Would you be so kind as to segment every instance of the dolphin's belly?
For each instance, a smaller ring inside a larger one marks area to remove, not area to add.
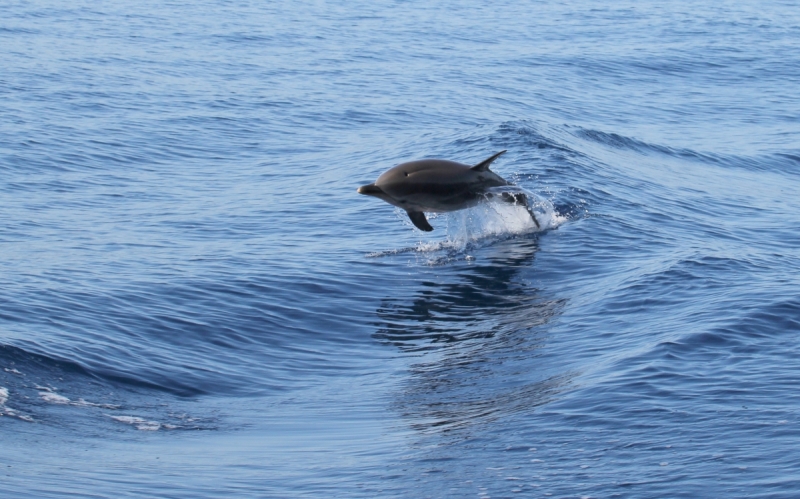
[[[431,212],[442,213],[455,211],[468,208],[477,205],[483,198],[482,193],[467,189],[454,189],[447,192],[437,192],[433,193],[417,192],[411,195],[405,197],[406,205],[411,205],[416,210],[426,212]]]
[[[508,184],[504,180],[484,179],[479,176],[479,181],[453,182],[398,182],[380,186],[388,197],[384,198],[387,202],[407,210],[414,211],[442,213],[465,209],[477,205],[484,197],[486,189]]]

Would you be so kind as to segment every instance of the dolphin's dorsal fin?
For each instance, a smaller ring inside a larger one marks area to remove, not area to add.
[[[420,211],[407,211],[409,217],[414,225],[420,230],[428,232],[433,231],[433,227],[429,223],[426,218],[424,213]]]
[[[488,171],[491,163],[496,159],[508,150],[504,150],[497,153],[483,161],[479,163],[471,168],[474,171]]]

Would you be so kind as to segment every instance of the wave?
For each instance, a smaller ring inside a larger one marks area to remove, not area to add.
[[[40,372],[46,372],[61,375],[65,373],[75,374],[80,376],[93,377],[91,373],[78,363],[68,360],[55,358],[40,354],[30,352],[22,348],[10,345],[4,345],[0,344],[0,365],[6,368],[7,372],[13,369],[16,370],[22,369],[27,370],[34,369]]]
[[[593,142],[617,149],[631,151],[643,154],[654,154],[702,163],[741,168],[752,171],[774,171],[796,175],[800,173],[800,152],[796,151],[770,153],[758,156],[747,156],[698,151],[686,148],[673,147],[646,142],[632,137],[627,137],[613,133],[577,127],[574,133],[577,137]]]
[[[678,147],[650,142],[613,132],[600,130],[573,125],[553,126],[531,121],[523,120],[502,123],[494,133],[506,148],[523,146],[522,149],[538,151],[542,160],[553,159],[566,166],[564,160],[593,157],[591,150],[581,146],[581,141],[600,145],[608,148],[645,155],[660,156],[705,164],[741,168],[751,171],[771,171],[796,175],[800,174],[800,150],[795,149],[774,151],[752,156],[729,154],[711,151],[701,151],[683,147]],[[549,158],[540,154],[550,154]]]
[[[95,429],[102,424],[109,426],[118,423],[129,424],[139,430],[183,430],[214,429],[218,426],[217,418],[205,415],[189,416],[191,410],[180,398],[170,397],[161,386],[132,378],[98,375],[76,362],[30,352],[24,349],[9,345],[0,345],[0,416],[7,416],[24,421],[63,426],[90,425]]]

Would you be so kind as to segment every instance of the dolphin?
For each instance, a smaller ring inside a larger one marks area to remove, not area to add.
[[[514,185],[490,170],[489,165],[507,150],[503,150],[473,166],[447,160],[429,159],[403,163],[388,170],[377,178],[376,182],[358,188],[357,193],[376,197],[405,210],[413,224],[422,231],[434,230],[425,217],[425,212],[443,213],[465,209],[476,205],[483,200],[492,197],[491,188]],[[504,201],[514,204],[520,204],[526,208],[538,229],[539,223],[528,204],[526,194],[518,192],[501,192],[500,195]]]

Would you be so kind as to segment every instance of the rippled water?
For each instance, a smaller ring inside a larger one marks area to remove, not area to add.
[[[169,2],[11,2],[0,5],[0,417],[4,490],[15,497],[632,497],[795,497],[800,486],[800,348],[800,231],[800,99],[800,12],[792,2],[490,4]],[[523,208],[491,203],[431,219],[433,233],[416,231],[403,213],[354,191],[399,162],[434,156],[473,164],[505,148],[492,168],[534,195],[545,229],[537,231]]]

